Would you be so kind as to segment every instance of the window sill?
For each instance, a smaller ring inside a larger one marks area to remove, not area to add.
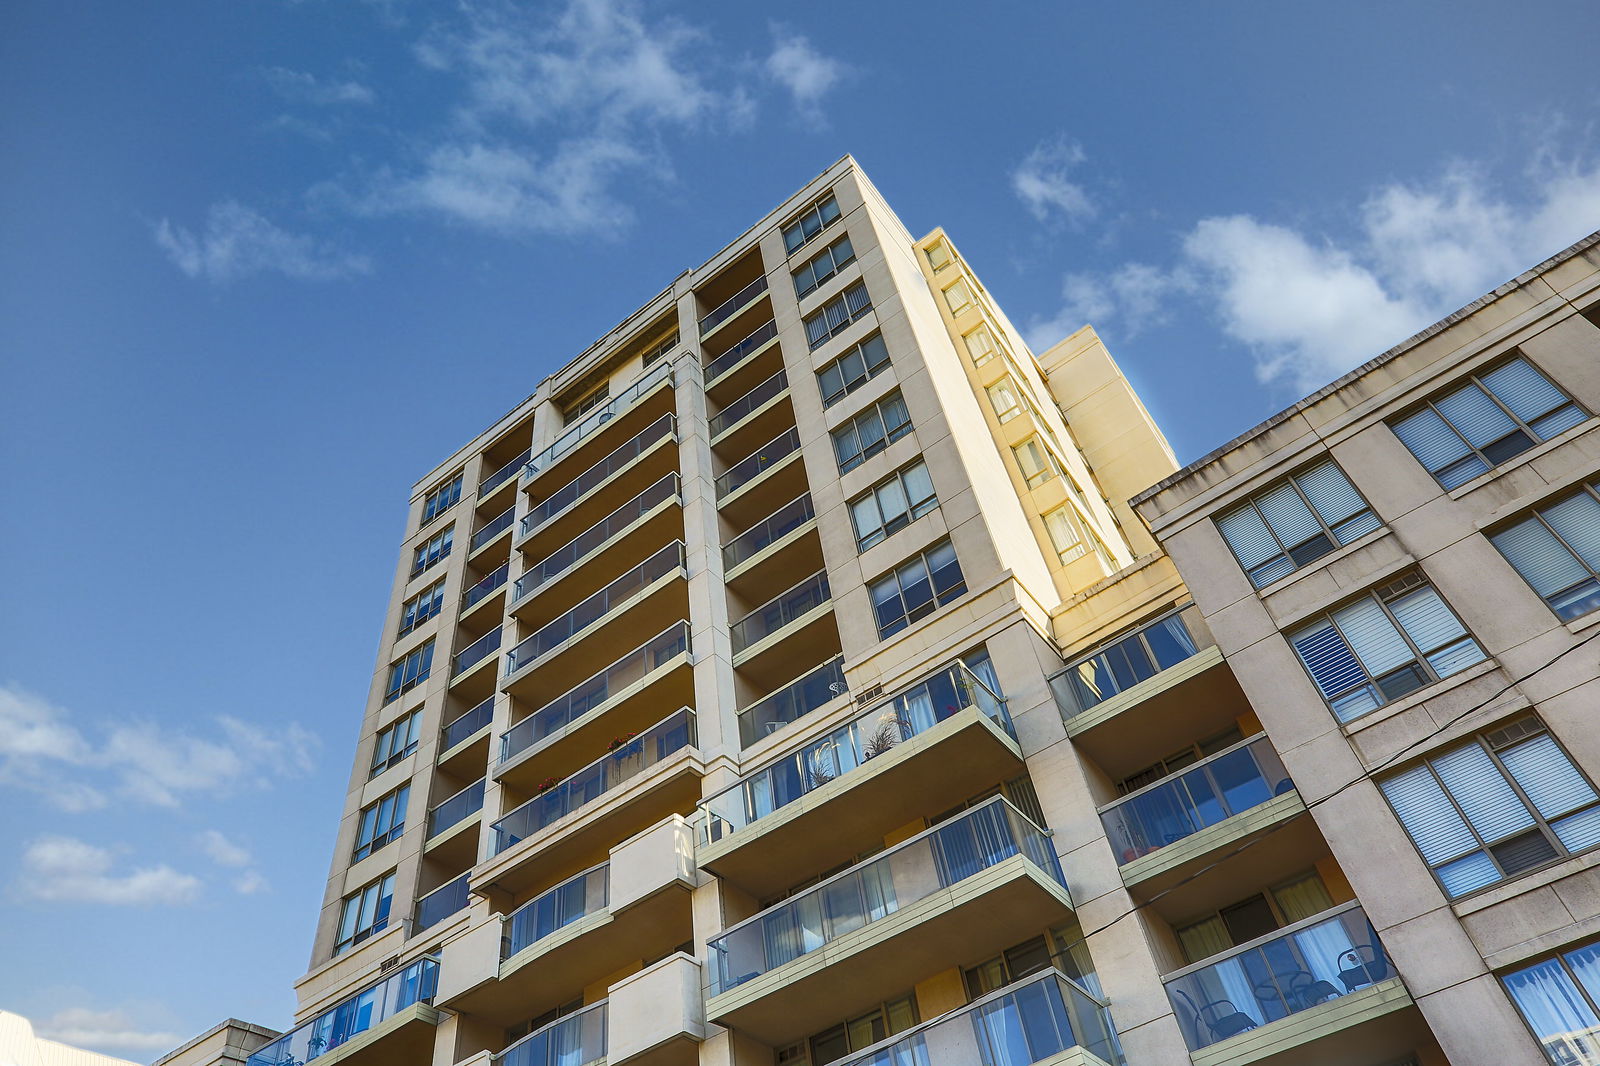
[[[1582,852],[1558,857],[1543,865],[1523,872],[1496,884],[1487,886],[1450,901],[1450,906],[1459,919],[1516,898],[1600,865],[1600,848],[1591,848]]]
[[[1381,526],[1356,540],[1312,561],[1267,585],[1254,590],[1257,596],[1264,599],[1275,595],[1328,565],[1345,558],[1393,533],[1389,526]]]
[[[1565,628],[1574,635],[1581,634],[1600,625],[1600,608],[1563,624]]]
[[[1370,727],[1398,716],[1417,706],[1454,690],[1499,669],[1499,664],[1495,658],[1490,657],[1457,673],[1422,688],[1396,701],[1391,702],[1348,722],[1339,723],[1347,738],[1353,738]],[[1504,709],[1502,705],[1496,705],[1496,712]]]
[[[1520,469],[1527,464],[1600,427],[1600,420],[1592,416],[1585,421],[1516,456],[1500,465],[1446,492],[1449,498],[1456,501]]]

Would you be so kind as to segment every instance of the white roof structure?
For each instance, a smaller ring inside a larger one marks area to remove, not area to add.
[[[138,1066],[132,1061],[81,1049],[36,1036],[29,1020],[17,1014],[0,1009],[0,1066]]]

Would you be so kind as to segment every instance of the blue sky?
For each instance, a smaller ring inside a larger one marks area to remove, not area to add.
[[[550,0],[547,4],[248,0],[147,3],[12,0],[0,15],[0,348],[8,372],[0,412],[9,503],[0,517],[11,605],[0,622],[0,1002],[60,1037],[145,1061],[228,1015],[285,1026],[306,960],[412,482],[683,270],[698,264],[844,152],[854,153],[913,232],[945,226],[1014,320],[1040,345],[1093,320],[1186,461],[1600,226],[1600,148],[1592,49],[1600,24],[1593,2],[1181,5],[818,3],[796,6]]]

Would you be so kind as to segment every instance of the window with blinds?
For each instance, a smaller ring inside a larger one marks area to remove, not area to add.
[[[918,461],[888,477],[848,504],[860,551],[872,547],[937,507],[938,501],[925,462]]]
[[[814,350],[871,310],[871,302],[864,282],[859,280],[803,320],[810,348]]]
[[[1379,527],[1381,523],[1333,461],[1326,461],[1289,478],[1217,520],[1219,530],[1255,587],[1261,588]]]
[[[807,208],[791,222],[781,228],[787,252],[791,255],[840,218],[841,214],[834,196],[830,193]]]
[[[1394,433],[1445,489],[1452,489],[1478,476],[1510,458],[1586,420],[1590,416],[1521,356],[1490,371],[1471,376],[1467,383],[1431,401],[1424,408],[1393,424]]]
[[[965,334],[963,339],[974,366],[981,366],[994,357],[997,351],[997,344],[987,324],[980,324],[977,328]]]
[[[1492,543],[1561,619],[1572,619],[1600,608],[1600,486],[1588,484],[1572,495],[1535,511],[1532,515],[1490,538]]]
[[[1423,858],[1448,895],[1453,898],[1499,882],[1563,856],[1584,851],[1600,843],[1600,795],[1536,718],[1526,717],[1429,757],[1421,764],[1379,781],[1380,788]]]
[[[1034,488],[1048,481],[1060,471],[1054,456],[1042,447],[1037,436],[1033,436],[1013,447],[1012,450],[1028,487]]]
[[[841,473],[853,469],[870,457],[884,450],[889,444],[910,432],[911,426],[908,409],[900,392],[896,390],[831,432],[837,462]]]
[[[809,294],[855,259],[853,247],[848,236],[843,236],[792,273],[797,297],[803,297]]]
[[[1291,644],[1327,703],[1341,722],[1348,722],[1388,702],[1484,660],[1485,653],[1437,593],[1420,575],[1413,574],[1382,586],[1357,601],[1336,610],[1290,635]]]
[[[943,291],[946,302],[952,314],[958,314],[971,304],[973,300],[971,289],[965,279],[959,277],[954,283],[946,287]]]
[[[817,371],[816,375],[824,408],[830,406],[865,383],[892,364],[881,334],[875,333]]]

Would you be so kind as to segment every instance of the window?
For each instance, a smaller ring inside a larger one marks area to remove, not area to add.
[[[1378,784],[1425,861],[1452,899],[1541,865],[1559,856],[1586,850],[1600,841],[1600,796],[1536,719],[1530,716],[1460,744]]]
[[[429,640],[399,661],[391,665],[385,696],[385,703],[392,702],[427,679],[430,673],[435,644],[434,640]]]
[[[609,381],[605,381],[567,404],[563,408],[564,422],[569,425],[588,412],[606,403],[610,397]]]
[[[1086,949],[1081,928],[1074,917],[1041,935],[1012,946],[996,956],[964,970],[963,977],[969,1000],[974,1000],[1054,966],[1098,994],[1099,984]]]
[[[941,241],[929,247],[925,252],[930,265],[936,272],[950,264],[952,259],[949,247],[945,242]]]
[[[1423,409],[1394,424],[1393,431],[1445,490],[1457,487],[1514,456],[1586,420],[1589,416],[1527,361],[1519,357],[1488,372],[1472,375],[1466,384],[1429,402]]]
[[[1483,660],[1485,653],[1433,588],[1421,576],[1412,574],[1387,584],[1290,635],[1290,641],[1322,695],[1341,722],[1348,722],[1386,703]]]
[[[803,297],[809,294],[855,259],[855,252],[848,236],[843,236],[792,273],[797,297]]]
[[[886,638],[966,593],[966,588],[953,545],[946,539],[903,563],[889,574],[871,583],[869,589],[880,638]]]
[[[954,283],[943,290],[946,302],[952,314],[958,314],[973,302],[973,297],[970,287],[964,278],[958,278]]]
[[[646,369],[670,353],[679,341],[679,335],[675,330],[667,337],[647,350],[643,357],[643,365]]]
[[[873,334],[818,371],[817,378],[824,408],[830,406],[868,381],[890,365],[890,358],[881,334]]]
[[[1004,423],[1022,413],[1021,404],[1011,378],[1007,377],[987,387],[986,392],[999,422]]]
[[[978,327],[962,336],[970,357],[975,366],[981,366],[994,357],[997,351],[997,344],[987,324],[980,324]]]
[[[392,872],[344,898],[338,929],[338,937],[334,949],[334,955],[338,955],[387,928],[392,902],[395,876]]]
[[[417,749],[421,709],[411,712],[379,732],[376,737],[369,775],[374,776],[397,764],[414,753]]]
[[[1534,965],[1503,975],[1501,980],[1522,1017],[1542,1045],[1547,1059],[1556,1066],[1600,1063],[1600,942],[1590,942]]]
[[[1287,883],[1223,907],[1204,918],[1177,929],[1176,934],[1187,963],[1192,964],[1273,932],[1282,927],[1310,918],[1331,908],[1334,901],[1318,873],[1308,872]]]
[[[850,512],[860,551],[870,548],[935,508],[938,503],[926,464],[920,460],[875,485],[865,493],[850,502]]]
[[[1061,563],[1068,563],[1086,554],[1088,548],[1083,542],[1072,519],[1069,515],[1069,507],[1064,505],[1044,515],[1043,520],[1052,545]]]
[[[891,443],[908,433],[911,427],[908,410],[900,393],[896,390],[831,433],[840,471],[845,472],[861,464],[865,459],[882,451]]]
[[[406,601],[402,606],[402,618],[397,636],[404,636],[425,621],[439,614],[442,609],[445,579],[440,579]]]
[[[902,997],[880,1004],[861,1016],[818,1033],[806,1040],[778,1049],[775,1061],[781,1066],[822,1066],[868,1048],[915,1026],[919,1021],[914,993],[908,993]]]
[[[415,577],[450,555],[453,542],[453,525],[445,529],[414,549],[414,557],[410,576]]]
[[[1016,460],[1029,488],[1034,488],[1049,480],[1061,470],[1054,457],[1039,443],[1039,439],[1036,435],[1012,448]]]
[[[1560,618],[1571,619],[1600,608],[1600,488],[1591,483],[1562,500],[1535,511],[1530,517],[1491,537],[1491,542]]]
[[[421,524],[425,525],[440,514],[458,502],[460,498],[463,479],[463,475],[458,473],[452,480],[428,493],[425,498]]]
[[[782,231],[787,253],[791,255],[840,218],[840,210],[832,193],[805,210],[794,221],[783,227]]]
[[[871,303],[864,281],[858,280],[825,304],[803,320],[810,348],[814,350],[871,310]]]
[[[385,845],[396,840],[403,834],[410,789],[409,782],[365,808],[359,813],[358,830],[352,861],[362,860]]]
[[[1379,527],[1380,522],[1334,462],[1327,461],[1288,479],[1217,520],[1220,531],[1255,587],[1260,588]]]

